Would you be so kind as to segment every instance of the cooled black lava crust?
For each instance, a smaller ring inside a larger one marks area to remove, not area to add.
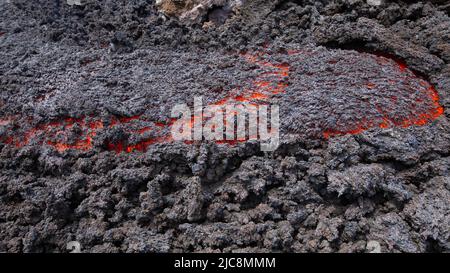
[[[83,1],[84,5],[71,7],[60,1],[13,1],[0,3],[0,229],[0,252],[65,252],[68,241],[79,241],[85,252],[257,252],[270,251],[293,252],[368,252],[373,240],[379,243],[383,252],[450,252],[450,128],[448,107],[450,103],[450,29],[449,6],[446,1],[416,2],[387,1],[380,7],[369,6],[365,1],[260,1],[244,5],[242,12],[218,26],[186,25],[158,13],[152,1]],[[205,104],[222,104],[226,101],[280,105],[282,143],[276,151],[263,153],[256,142],[246,142],[234,145],[209,142],[179,143],[167,139],[171,122],[170,111],[176,103],[192,103],[194,96],[202,96]]]

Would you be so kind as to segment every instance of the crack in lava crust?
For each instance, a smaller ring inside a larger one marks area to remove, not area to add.
[[[213,101],[213,105],[219,105],[246,103],[253,104],[279,104],[281,111],[281,133],[299,135],[308,137],[325,138],[348,134],[358,134],[372,128],[409,127],[414,125],[422,126],[438,118],[444,111],[439,102],[438,94],[432,85],[413,73],[404,63],[385,56],[340,50],[311,49],[313,50],[290,50],[283,52],[260,52],[239,54],[240,58],[253,65],[258,74],[240,87],[233,88],[221,99]],[[3,144],[21,148],[28,145],[48,145],[60,152],[71,150],[88,151],[97,146],[115,152],[145,152],[149,146],[159,143],[169,143],[173,141],[170,135],[170,128],[174,120],[163,122],[149,120],[142,115],[127,117],[108,117],[84,116],[79,118],[63,117],[53,121],[36,124],[31,118],[16,116],[6,116],[0,119],[0,126],[3,130],[0,140]],[[119,129],[122,133],[120,138],[108,136],[108,131]],[[234,145],[242,141],[221,141],[216,144]]]

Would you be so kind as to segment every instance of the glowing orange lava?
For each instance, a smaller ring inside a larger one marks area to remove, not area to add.
[[[393,118],[389,118],[387,114],[379,107],[377,107],[377,111],[382,115],[382,118],[377,120],[375,119],[370,121],[366,120],[362,120],[358,123],[356,125],[354,129],[346,130],[325,130],[323,133],[324,138],[327,139],[331,137],[336,136],[351,134],[353,135],[358,134],[375,127],[383,129],[394,127],[398,127],[407,128],[413,126],[423,126],[435,120],[444,114],[444,109],[439,102],[439,95],[436,89],[429,83],[424,80],[420,80],[420,85],[425,88],[430,102],[432,102],[432,108],[427,111],[429,112],[414,114],[405,119],[399,120]],[[387,64],[389,60],[394,60],[398,67],[399,71],[405,74],[408,70],[406,63],[390,55],[384,54],[377,54],[377,61],[382,64]],[[367,88],[372,89],[376,87],[374,83],[367,83]],[[397,101],[397,97],[392,97],[393,102]],[[413,73],[417,79],[421,77]]]
[[[149,146],[159,143],[168,143],[173,141],[170,135],[170,128],[176,120],[172,119],[167,123],[156,121],[150,121],[141,115],[126,117],[98,118],[94,116],[76,117],[65,117],[45,123],[34,124],[33,120],[16,116],[0,118],[0,126],[8,128],[7,133],[0,137],[0,142],[6,145],[12,145],[18,148],[33,144],[48,145],[60,152],[64,152],[68,150],[91,151],[95,146],[119,153],[145,152]],[[219,106],[231,104],[247,103],[253,105],[269,103],[274,95],[286,93],[288,86],[288,79],[290,75],[290,65],[286,63],[273,63],[267,60],[267,53],[259,52],[254,54],[244,53],[239,55],[247,61],[259,67],[260,72],[256,78],[250,80],[244,87],[232,89],[225,98],[217,101],[213,104]],[[423,80],[419,82],[427,91],[427,96],[432,104],[432,109],[425,113],[420,113],[402,120],[391,118],[381,107],[377,107],[380,118],[370,120],[366,119],[360,120],[343,130],[329,129],[323,130],[323,138],[329,138],[335,136],[350,134],[359,134],[371,128],[377,127],[384,129],[395,126],[399,127],[420,126],[425,125],[443,115],[444,109],[439,103],[438,92],[427,82]],[[100,133],[116,128],[123,129],[134,140],[124,139],[114,141],[108,139],[101,143],[96,143],[96,139]],[[218,144],[236,145],[247,140],[224,140],[215,142]],[[392,58],[397,63],[399,71],[403,73],[410,72],[405,63]],[[288,50],[287,55],[304,54],[309,53],[298,50]],[[377,61],[382,64],[388,63],[389,59],[383,56],[378,56]],[[374,89],[378,86],[371,82],[364,83],[368,89]],[[194,120],[198,117],[192,116],[190,127],[194,127]],[[330,60],[329,64],[337,64],[338,60]],[[393,102],[397,102],[397,97],[391,96]],[[191,140],[185,143],[193,143]]]

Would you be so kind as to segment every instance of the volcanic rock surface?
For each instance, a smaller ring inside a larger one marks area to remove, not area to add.
[[[359,1],[243,1],[239,12],[231,11],[235,1],[209,1],[205,13],[187,24],[181,11],[168,12],[160,9],[178,1],[83,1],[81,5],[68,5],[63,1],[13,1],[0,3],[2,17],[0,21],[0,228],[0,252],[65,252],[68,241],[78,241],[86,252],[177,252],[181,251],[234,252],[368,252],[368,242],[379,242],[382,252],[450,252],[450,125],[448,121],[450,100],[450,19],[445,3],[409,3],[384,1],[380,7]],[[274,152],[261,152],[258,142],[223,143],[211,141],[177,142],[170,138],[171,110],[178,102],[191,105],[195,96],[202,96],[205,105],[223,105],[227,103],[269,104],[280,106],[281,146]],[[192,2],[182,7],[189,12],[197,3]]]
[[[232,13],[238,11],[242,4],[243,0],[189,0],[185,1],[173,0],[159,0],[155,2],[159,11],[169,16],[174,16],[182,21],[192,23],[197,22],[197,23],[207,18],[211,23],[222,24],[228,19]]]

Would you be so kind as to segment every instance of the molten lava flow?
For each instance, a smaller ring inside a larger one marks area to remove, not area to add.
[[[152,145],[171,142],[170,129],[176,120],[172,119],[166,123],[151,121],[140,115],[121,117],[100,118],[93,116],[75,117],[65,117],[45,123],[36,123],[30,118],[14,116],[0,118],[0,126],[5,128],[4,134],[0,136],[1,143],[19,148],[29,145],[48,145],[60,152],[70,150],[87,151],[91,150],[96,146],[119,153],[144,152]],[[420,126],[425,125],[436,119],[444,113],[444,109],[439,103],[438,93],[432,85],[410,71],[405,63],[390,56],[379,55],[371,55],[382,69],[385,65],[390,70],[393,66],[403,83],[409,88],[419,92],[420,96],[412,97],[417,105],[432,105],[427,108],[412,111],[404,117],[399,117],[393,109],[406,98],[400,93],[391,93],[387,97],[391,104],[371,104],[361,99],[362,108],[376,110],[376,116],[364,115],[360,109],[353,110],[363,117],[358,120],[345,121],[345,124],[337,122],[320,127],[321,132],[325,138],[349,134],[359,134],[371,128],[382,128]],[[269,104],[275,95],[281,97],[286,94],[289,86],[288,79],[296,76],[291,71],[291,66],[287,63],[276,63],[269,61],[271,57],[268,53],[258,52],[253,54],[245,53],[238,55],[243,59],[258,67],[259,75],[243,84],[243,87],[235,87],[223,98],[212,104],[217,106],[232,105],[243,103],[255,106],[263,104]],[[396,85],[399,79],[395,78],[389,78],[384,82],[369,78],[362,82],[362,87],[372,92],[383,93],[383,84]],[[98,135],[115,130],[120,130],[129,136],[118,140],[107,139],[102,143],[96,143],[96,138],[101,139]],[[292,58],[304,56],[314,59],[311,51],[301,50],[287,50],[284,54]],[[341,61],[335,55],[319,65],[338,66]],[[236,145],[247,140],[222,140],[215,143],[220,144]],[[193,128],[195,119],[206,120],[201,117],[192,116],[189,126]],[[335,86],[334,79],[324,81],[329,86]],[[306,83],[304,89],[314,89]],[[355,87],[353,79],[349,79],[351,86]],[[294,98],[297,94],[289,94],[289,99]],[[303,76],[308,77],[311,72],[306,71]],[[408,85],[412,82],[418,85]],[[224,116],[224,126],[226,121]]]
[[[243,90],[235,89],[231,91],[229,96],[216,102],[215,105],[221,106],[228,104],[232,105],[242,103],[249,103],[254,101],[261,102],[269,102],[271,96],[275,94],[284,93],[287,86],[287,84],[283,82],[289,75],[289,71],[290,69],[288,64],[274,64],[263,59],[264,53],[260,53],[252,54],[244,53],[240,55],[250,63],[258,65],[263,70],[258,77],[250,82],[250,87],[244,88]]]
[[[147,137],[135,143],[129,143],[128,141],[122,140],[116,142],[108,141],[106,144],[106,148],[111,151],[115,151],[117,153],[125,152],[126,153],[130,153],[135,151],[144,152],[148,149],[149,146],[159,143],[170,142],[171,138],[167,135],[167,131],[164,136],[152,137]],[[128,130],[132,135],[136,135],[141,136],[153,132],[160,133],[166,128],[170,126],[160,122],[151,122],[147,121],[140,115],[130,117],[121,117],[117,119],[115,117],[111,120],[109,128],[115,127],[121,124],[127,126],[125,127],[133,126],[133,123],[140,122],[150,123],[154,126],[146,126],[138,128],[139,129]]]
[[[398,118],[390,116],[385,110],[378,106],[376,107],[381,117],[377,117],[370,120],[364,119],[353,125],[353,129],[340,130],[330,129],[324,131],[323,135],[325,139],[335,136],[351,134],[353,135],[358,134],[375,127],[383,129],[394,127],[400,127],[405,128],[413,126],[423,126],[443,115],[444,109],[439,102],[439,96],[437,90],[430,84],[408,69],[406,63],[392,56],[384,54],[377,54],[377,61],[379,64],[386,65],[393,61],[396,63],[398,70],[403,76],[406,81],[411,81],[420,79],[419,83],[428,100],[431,104],[431,107],[425,112],[420,113],[415,112],[406,118]],[[373,89],[377,86],[370,82],[366,85],[368,89]],[[391,99],[394,104],[398,102],[398,98],[392,95]],[[415,102],[422,103],[423,99],[417,99]],[[393,79],[388,82],[394,83]],[[348,127],[352,127],[351,123]]]
[[[262,71],[254,80],[249,81],[248,87],[242,88],[233,88],[226,97],[213,103],[214,106],[236,105],[244,103],[252,106],[256,106],[269,103],[271,96],[285,92],[285,88],[288,86],[284,81],[289,75],[289,64],[273,64],[264,60],[261,53],[255,54],[241,54],[240,56],[249,62],[258,65]],[[257,138],[257,136],[247,136],[247,139],[237,140],[223,140],[215,141],[216,144],[225,144],[233,146],[247,141],[248,139]],[[192,131],[195,119],[203,120],[203,124],[210,119],[203,117],[197,117],[193,115],[190,123],[188,126]],[[195,141],[185,141],[186,144],[191,144]],[[226,127],[227,122],[224,115],[224,126]],[[236,117],[237,113],[230,113]]]
[[[45,144],[50,146],[61,152],[69,150],[90,151],[94,146],[94,139],[99,131],[105,129],[105,124],[102,120],[91,117],[76,118],[69,117],[36,125],[29,129],[22,131],[21,137],[5,136],[0,139],[3,144],[11,144],[18,148],[21,148],[31,143],[32,140],[36,140],[36,144]],[[144,139],[136,144],[127,144],[123,141],[116,144],[109,142],[106,144],[107,149],[118,152],[144,151],[150,145],[171,140],[167,137],[162,138],[161,137]],[[142,121],[141,115],[131,117],[113,117],[110,122],[108,128],[113,128],[120,125],[127,127],[132,126],[135,121]],[[151,127],[146,126],[129,131],[132,133],[142,135],[151,131]],[[7,126],[12,122],[11,118],[7,118],[1,120],[1,126]],[[161,123],[152,123],[159,132],[164,125]],[[31,123],[32,119],[26,119]]]

